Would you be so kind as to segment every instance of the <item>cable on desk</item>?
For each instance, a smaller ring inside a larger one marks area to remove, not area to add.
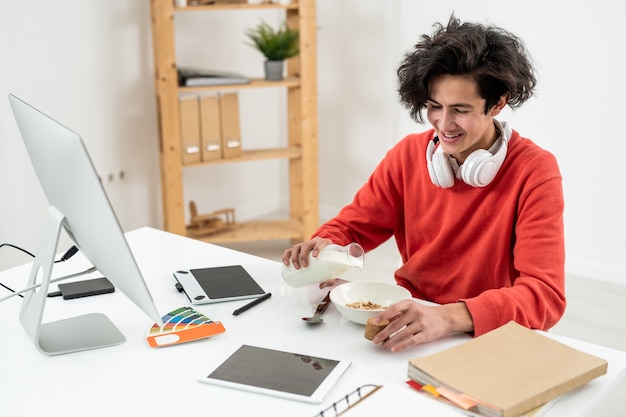
[[[67,261],[79,251],[77,247],[74,245],[68,249],[62,256],[59,260],[53,261],[56,263]],[[33,257],[36,255],[22,248],[12,244],[8,243],[1,243],[0,248],[5,246],[13,248]],[[0,282],[0,286],[17,295],[23,298],[21,294],[22,291],[17,293],[12,289],[4,284]],[[2,301],[11,297],[6,297],[1,300]]]
[[[32,253],[24,249],[9,243],[2,243],[1,245],[0,243],[0,248],[4,246],[7,246],[18,250],[21,251],[26,254],[32,256],[30,257],[34,257],[36,256]]]

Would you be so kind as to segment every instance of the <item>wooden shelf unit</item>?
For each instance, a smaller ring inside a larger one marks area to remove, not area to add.
[[[261,221],[237,223],[236,227],[205,237],[196,238],[212,242],[229,242],[257,240],[290,239],[295,242],[307,239],[319,225],[318,195],[318,159],[316,29],[316,11],[315,0],[296,0],[290,5],[267,4],[228,3],[199,6],[175,7],[172,0],[151,0],[153,51],[160,140],[159,146],[164,230],[186,236],[185,211],[187,205],[184,200],[183,185],[183,170],[189,167],[230,163],[244,163],[250,161],[268,159],[287,159],[289,166],[289,185],[290,201],[289,218],[283,220]],[[200,87],[178,87],[175,42],[175,13],[206,12],[222,10],[264,10],[269,9],[284,9],[287,25],[300,30],[300,55],[287,61],[287,77],[280,81],[267,81],[263,79],[252,79],[249,84]],[[179,93],[252,89],[256,88],[287,88],[287,100],[288,146],[283,148],[244,150],[240,157],[183,165],[178,101]]]

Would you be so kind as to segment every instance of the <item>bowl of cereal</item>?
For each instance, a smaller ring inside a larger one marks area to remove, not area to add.
[[[375,316],[390,305],[402,300],[411,298],[410,292],[406,289],[398,285],[391,283],[376,281],[355,281],[342,284],[334,288],[330,294],[330,299],[340,313],[347,319],[355,323],[365,325],[369,317]]]

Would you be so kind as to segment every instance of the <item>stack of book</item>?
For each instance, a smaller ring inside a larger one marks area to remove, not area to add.
[[[410,360],[408,370],[411,385],[423,393],[475,414],[491,417],[517,417],[533,410],[549,401],[606,373],[608,364],[605,360],[575,349],[511,321],[499,328],[462,344],[434,354]]]

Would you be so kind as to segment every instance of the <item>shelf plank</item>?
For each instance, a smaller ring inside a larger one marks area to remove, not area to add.
[[[232,227],[226,230],[207,236],[189,236],[195,239],[211,243],[229,243],[245,241],[257,241],[287,239],[293,239],[301,241],[303,238],[301,232],[301,226],[298,222],[291,220],[274,220],[270,221],[254,221],[237,223]]]
[[[294,159],[301,158],[302,154],[301,148],[289,147],[287,148],[271,148],[265,149],[243,150],[240,156],[221,159],[217,159],[208,161],[203,161],[195,163],[185,164],[184,167],[189,167],[213,165],[234,163],[241,162],[246,162],[259,160],[276,159]]]

